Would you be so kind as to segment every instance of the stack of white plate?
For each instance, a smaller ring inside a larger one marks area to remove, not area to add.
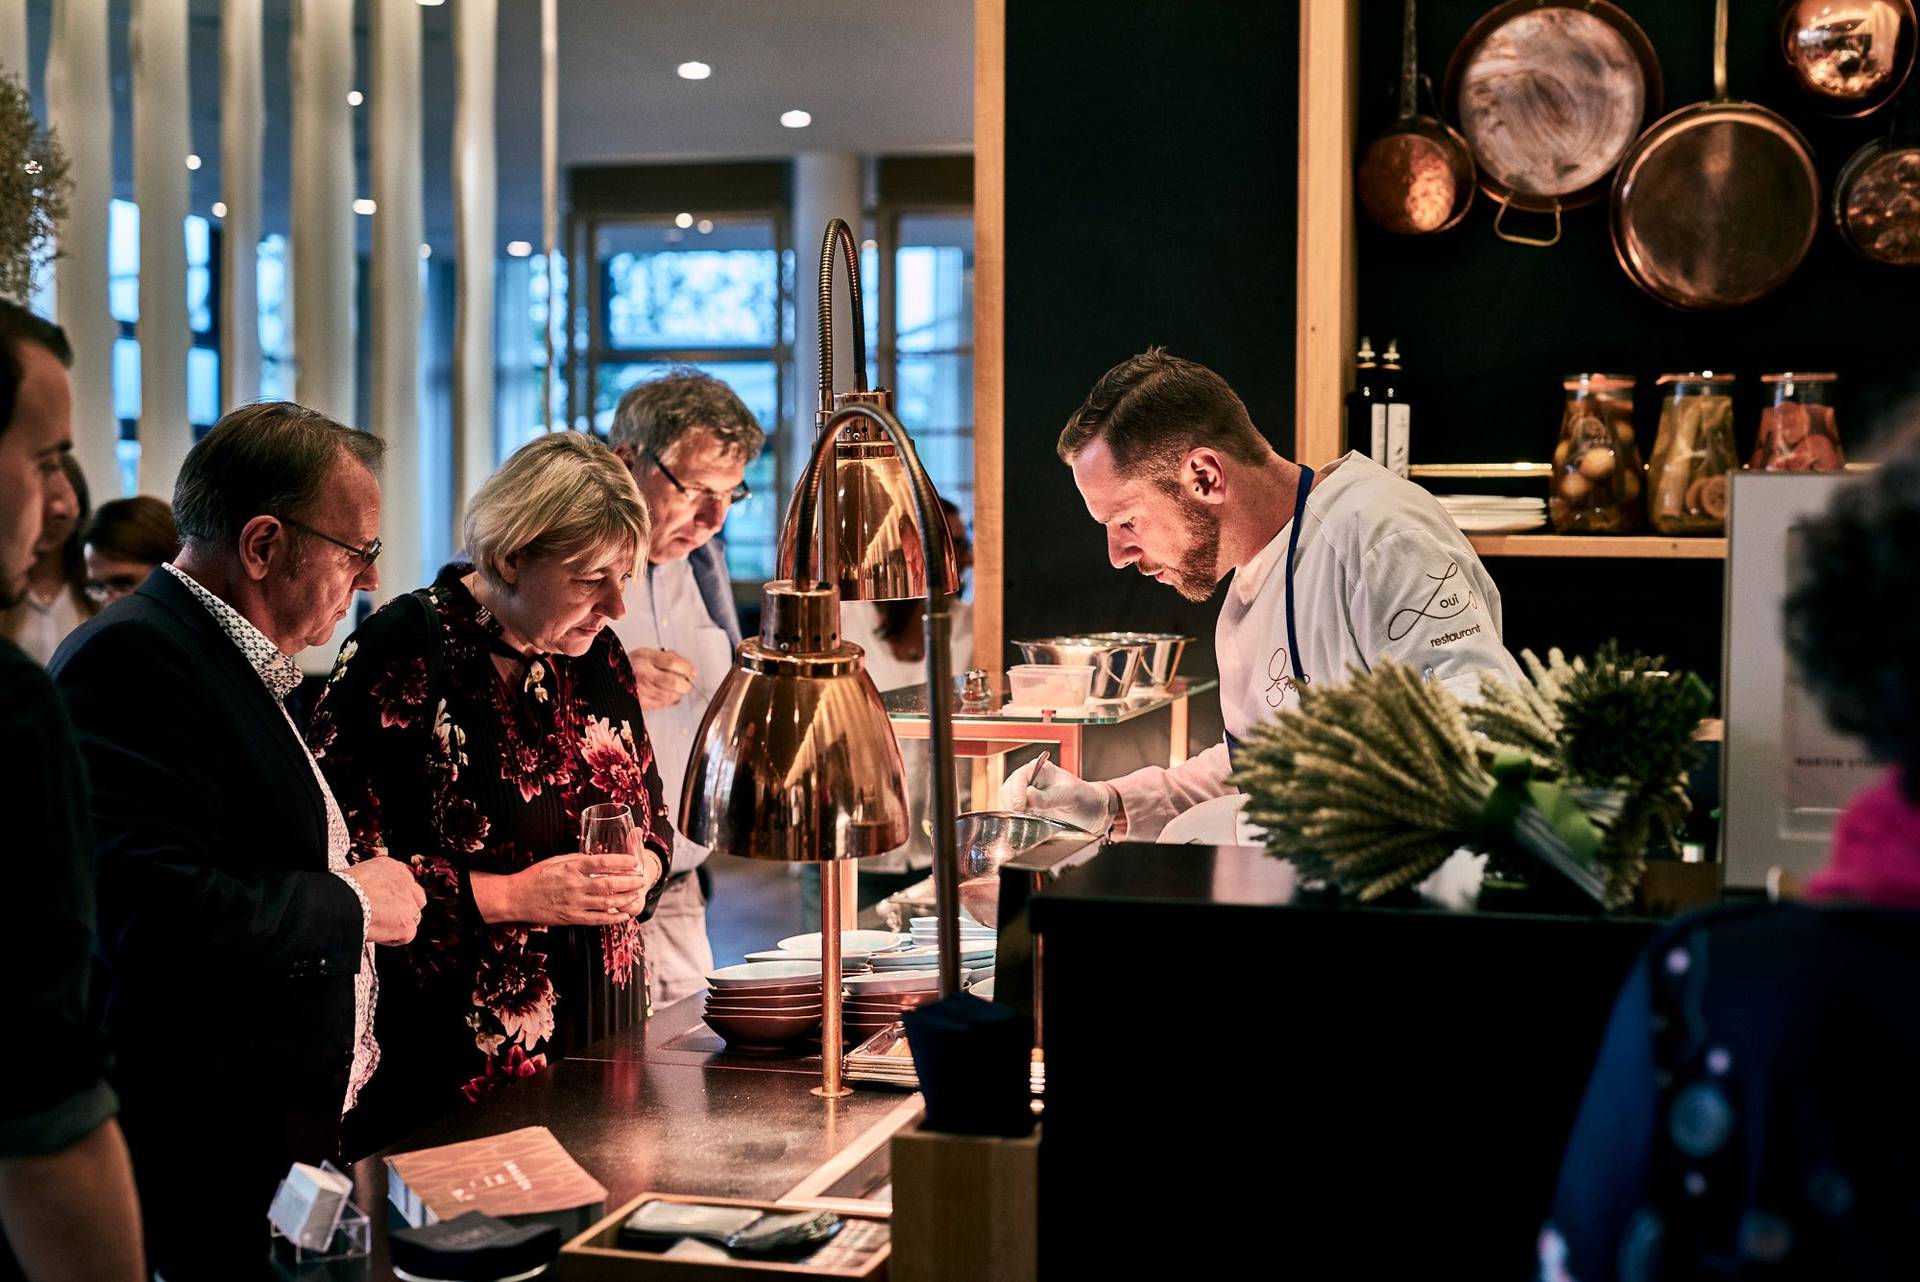
[[[1436,495],[1437,500],[1464,533],[1516,533],[1540,529],[1547,524],[1546,502],[1541,499],[1486,495]]]
[[[962,966],[991,965],[997,939],[995,929],[964,919],[959,923],[960,958]],[[926,950],[937,956],[938,944],[938,918],[916,917],[909,921],[912,946],[915,950]]]

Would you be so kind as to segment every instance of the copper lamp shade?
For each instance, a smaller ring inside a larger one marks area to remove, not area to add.
[[[836,597],[824,584],[802,589],[784,581],[767,585],[763,632],[739,646],[733,669],[710,704],[697,735],[682,797],[681,828],[690,841],[733,855],[785,862],[817,862],[877,855],[901,847],[910,836],[902,760],[878,691],[865,669],[861,648],[838,638]]]

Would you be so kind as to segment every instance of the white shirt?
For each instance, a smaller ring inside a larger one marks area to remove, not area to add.
[[[931,867],[933,854],[928,830],[930,806],[928,740],[903,738],[899,742],[906,777],[909,814],[909,839],[905,847],[859,861],[862,871],[895,872]],[[925,659],[907,660],[899,658],[879,636],[880,604],[853,600],[842,604],[842,639],[859,645],[865,652],[865,666],[880,692],[926,685]],[[973,665],[973,640],[970,602],[949,599],[950,670],[955,677],[963,674]],[[964,776],[956,793],[959,814],[967,808]],[[924,602],[915,601],[916,613],[924,608]]]
[[[349,1081],[342,1108],[343,1115],[354,1107],[358,1095],[379,1063],[380,1053],[372,1022],[378,991],[375,959],[370,934],[372,910],[368,895],[348,872],[350,839],[344,818],[325,778],[286,709],[284,699],[300,684],[302,673],[295,659],[282,653],[251,621],[172,563],[163,565],[207,610],[261,678],[311,768],[322,797],[326,819],[328,868],[352,890],[361,905],[363,933],[361,964],[355,975],[355,1038]]]
[[[59,586],[50,600],[43,600],[31,589],[12,612],[13,642],[44,667],[48,664],[62,641],[85,620],[67,585]]]
[[[691,870],[707,859],[709,849],[691,842],[679,833],[681,793],[699,725],[711,700],[730,669],[734,648],[725,630],[709,614],[690,562],[684,558],[661,565],[650,564],[631,581],[625,599],[627,614],[611,625],[623,648],[630,650],[641,647],[669,650],[689,660],[695,667],[692,689],[673,706],[645,712],[645,721],[675,832],[672,871],[674,876]]]
[[[1381,657],[1405,664],[1465,699],[1477,698],[1482,671],[1518,683],[1524,676],[1502,642],[1499,592],[1467,540],[1429,492],[1352,451],[1315,476],[1308,493],[1295,562],[1293,585],[1299,664],[1310,684],[1342,681],[1353,668],[1368,672]],[[1235,571],[1215,629],[1223,719],[1229,736],[1243,740],[1262,722],[1298,702],[1287,634],[1285,557],[1292,525],[1291,518],[1262,550]],[[1219,743],[1174,769],[1148,767],[1113,782],[1126,812],[1128,838],[1150,841],[1173,816],[1201,801],[1231,792],[1226,746]]]

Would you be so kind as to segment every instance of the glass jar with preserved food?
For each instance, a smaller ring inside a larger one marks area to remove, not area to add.
[[[1837,431],[1832,395],[1838,377],[1832,373],[1784,373],[1764,374],[1761,380],[1770,401],[1761,414],[1756,448],[1749,464],[1751,469],[1777,471],[1840,471],[1845,461]]]
[[[1555,532],[1570,534],[1630,533],[1644,522],[1644,471],[1633,428],[1633,377],[1625,375],[1575,374],[1562,381],[1567,396],[1550,476],[1549,513]]]
[[[1729,474],[1737,468],[1734,442],[1732,393],[1734,375],[1706,373],[1664,374],[1656,381],[1663,398],[1658,432],[1649,467],[1648,510],[1651,526],[1662,534],[1724,534],[1729,494]]]

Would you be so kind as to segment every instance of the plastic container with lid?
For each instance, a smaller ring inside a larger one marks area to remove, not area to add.
[[[1095,668],[1087,665],[1041,664],[1012,665],[1008,670],[1010,704],[1020,708],[1047,709],[1062,711],[1082,709],[1089,701]]]
[[[1656,382],[1663,398],[1659,428],[1649,467],[1647,494],[1649,521],[1656,531],[1666,534],[1718,535],[1724,533],[1729,494],[1729,474],[1737,469],[1733,429],[1733,375],[1707,372],[1662,374]]]
[[[1761,380],[1769,402],[1761,414],[1757,444],[1748,467],[1757,470],[1805,472],[1841,470],[1845,462],[1837,430],[1832,399],[1837,378],[1836,374],[1783,372],[1762,375]]]
[[[1615,374],[1573,374],[1562,382],[1567,396],[1550,476],[1549,514],[1556,532],[1570,534],[1611,534],[1632,532],[1644,523],[1644,470],[1633,426],[1633,377]]]

